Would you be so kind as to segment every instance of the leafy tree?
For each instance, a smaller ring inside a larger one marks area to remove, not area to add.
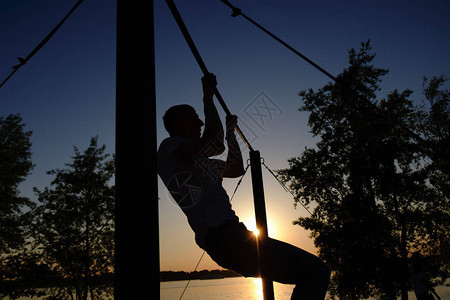
[[[412,91],[393,91],[384,99],[377,101],[376,96],[382,77],[389,71],[371,65],[375,55],[371,53],[370,42],[364,42],[358,53],[353,49],[349,51],[349,67],[338,76],[336,83],[330,83],[317,91],[311,89],[299,93],[304,102],[300,110],[310,112],[309,125],[314,136],[321,138],[314,148],[306,148],[301,156],[289,160],[289,168],[279,171],[283,181],[289,183],[297,201],[306,205],[315,204],[313,216],[299,219],[293,223],[310,230],[320,254],[334,271],[330,291],[332,297],[337,296],[341,299],[355,299],[376,296],[382,299],[395,299],[399,293],[407,300],[407,291],[411,288],[409,260],[412,252],[420,251],[431,258],[441,267],[443,250],[449,239],[449,213],[448,184],[441,170],[449,166],[435,160],[443,155],[438,151],[429,151],[448,143],[448,96],[446,109],[432,107],[431,112],[439,110],[439,117],[432,117],[432,113],[416,108],[410,98]],[[443,136],[438,142],[432,144],[412,138],[410,131],[386,121],[386,117],[424,136]],[[437,130],[436,118],[447,126],[447,130]],[[448,272],[440,268],[442,279],[446,278]],[[429,92],[431,85],[424,91],[428,100]],[[439,268],[436,268],[433,277],[437,277]]]
[[[24,224],[26,224],[24,210],[33,206],[33,203],[27,198],[19,196],[18,185],[26,179],[33,167],[31,160],[31,145],[30,138],[33,132],[24,130],[25,125],[19,114],[12,114],[5,117],[0,117],[0,219],[0,255],[8,253],[22,245],[25,240]]]
[[[434,272],[439,273],[441,279],[439,283],[443,284],[450,271],[450,239],[449,235],[450,221],[450,207],[449,203],[450,187],[450,91],[442,88],[447,80],[443,75],[430,79],[424,78],[424,94],[426,98],[426,104],[418,111],[419,119],[419,130],[426,138],[423,147],[427,157],[427,162],[425,169],[428,173],[428,181],[433,188],[436,195],[428,205],[426,209],[428,213],[420,219],[421,230],[417,237],[416,247],[421,254],[427,256],[430,267],[434,268]]]
[[[114,187],[109,184],[114,172],[114,163],[105,152],[105,146],[97,147],[97,136],[90,140],[90,146],[82,153],[74,146],[75,155],[71,164],[66,164],[67,168],[48,171],[49,176],[54,174],[55,178],[51,183],[52,188],[47,187],[42,191],[35,189],[40,204],[35,211],[36,244],[42,257],[41,263],[46,264],[57,277],[59,288],[54,288],[54,293],[61,299],[70,299],[75,292],[77,299],[88,299],[89,294],[91,299],[98,299],[104,290],[98,287],[99,281],[110,276],[113,270],[114,230]]]
[[[48,286],[48,282],[55,282],[55,277],[47,265],[41,263],[39,255],[29,249],[29,245],[26,247],[7,256],[2,261],[4,269],[3,276],[4,280],[0,288],[0,296],[8,299],[29,298],[44,296],[47,294],[39,287],[44,288]]]
[[[10,282],[17,279],[21,276],[20,271],[25,263],[20,258],[29,237],[29,231],[27,226],[30,220],[28,211],[35,205],[28,198],[19,196],[18,186],[30,173],[33,167],[31,160],[31,144],[30,139],[32,132],[23,130],[25,125],[19,114],[11,114],[5,117],[0,117],[0,298],[7,295],[10,295],[8,287]]]
[[[424,94],[426,98],[426,103],[419,112],[420,125],[419,123],[420,132],[426,137],[427,143],[423,146],[430,148],[428,155],[431,159],[430,167],[435,174],[434,179],[439,188],[444,194],[449,195],[450,169],[450,91],[441,89],[447,79],[442,75],[438,77],[434,77],[430,80],[424,77]]]

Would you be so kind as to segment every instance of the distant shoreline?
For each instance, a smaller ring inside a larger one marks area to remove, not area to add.
[[[227,270],[204,270],[200,271],[191,272],[177,271],[160,271],[160,282],[171,281],[195,280],[221,279],[224,278],[237,277],[241,277],[243,276],[233,271]]]

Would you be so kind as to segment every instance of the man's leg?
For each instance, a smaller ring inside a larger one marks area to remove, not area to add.
[[[330,276],[330,269],[321,259],[301,249],[286,243],[269,238],[267,238],[259,243],[264,255],[261,259],[262,276],[275,281],[288,284],[296,284],[291,299],[324,300],[326,294]]]
[[[328,284],[330,273],[329,267],[317,257],[301,249],[280,241],[269,238],[257,241],[256,237],[252,232],[247,230],[243,224],[235,223],[212,233],[208,238],[207,253],[221,266],[235,271],[245,276],[251,276],[256,277],[260,275],[258,263],[258,243],[264,256],[261,259],[261,273],[263,277],[275,281],[287,284],[296,284],[291,300],[293,299],[324,300]]]

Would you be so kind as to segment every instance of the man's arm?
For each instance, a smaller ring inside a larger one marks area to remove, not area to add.
[[[245,171],[243,164],[243,160],[241,151],[235,135],[235,128],[237,124],[237,116],[232,115],[226,117],[226,138],[228,149],[227,159],[225,163],[225,166],[222,172],[222,177],[235,178],[243,175]]]
[[[224,152],[225,148],[223,140],[224,135],[223,126],[213,101],[214,92],[217,84],[215,75],[211,73],[202,78],[204,112],[205,116],[204,129],[202,137],[189,139],[183,142],[176,151],[176,154],[184,159],[186,159],[198,154],[202,153],[209,157],[219,155]]]
[[[203,98],[205,121],[204,130],[201,140],[202,147],[204,147],[200,150],[208,156],[216,156],[222,154],[225,149],[224,142],[224,133],[223,126],[216,108],[213,101],[214,92],[217,84],[215,75],[210,74],[202,78],[203,92],[204,95]]]

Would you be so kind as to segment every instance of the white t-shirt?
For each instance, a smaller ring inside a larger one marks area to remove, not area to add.
[[[222,185],[222,178],[219,174],[217,167],[212,159],[200,154],[188,159],[182,159],[174,153],[181,143],[187,139],[180,137],[169,137],[162,141],[158,150],[158,172],[160,176],[173,198],[185,214],[191,227],[195,233],[195,239],[198,245],[203,248],[206,235],[211,228],[216,228],[228,220],[239,220],[232,208],[227,194]]]

